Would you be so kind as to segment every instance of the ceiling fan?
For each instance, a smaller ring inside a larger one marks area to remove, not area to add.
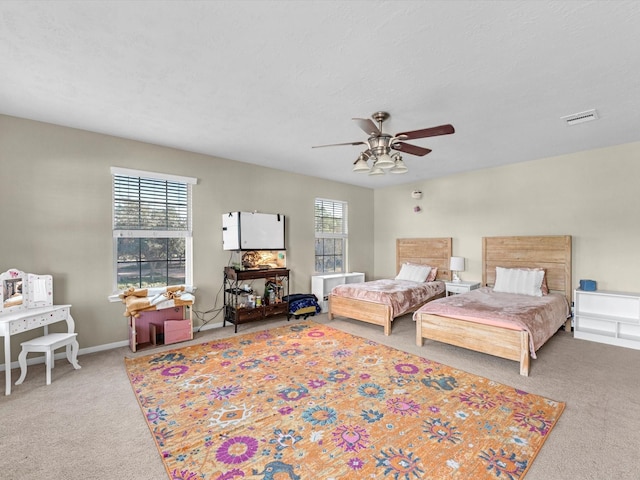
[[[406,143],[403,141],[455,133],[454,127],[449,124],[423,129],[398,133],[394,135],[382,132],[382,123],[390,117],[389,113],[382,111],[378,111],[371,116],[378,123],[378,127],[371,119],[353,118],[361,129],[369,135],[367,142],[361,141],[315,146],[311,148],[318,148],[334,146],[355,145],[367,145],[368,149],[362,152],[354,163],[354,172],[367,172],[371,175],[379,175],[388,171],[392,173],[406,173],[408,170],[402,159],[401,153],[390,154],[391,150],[423,157],[432,151],[430,149]],[[370,158],[373,162],[370,168],[367,162]]]

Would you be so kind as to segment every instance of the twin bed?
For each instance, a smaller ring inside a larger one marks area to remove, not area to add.
[[[451,279],[449,268],[449,260],[452,250],[452,238],[415,238],[413,239],[396,239],[396,271],[400,272],[403,264],[408,264],[431,266],[436,278],[429,282],[415,282],[390,279],[343,285],[334,288],[329,296],[329,309],[328,318],[331,319],[335,316],[347,317],[376,325],[383,326],[385,335],[390,335],[393,318],[413,312],[428,302],[445,295],[445,281]]]
[[[563,325],[570,330],[569,309],[572,293],[571,270],[571,236],[518,236],[514,237],[484,237],[482,245],[482,288],[465,294],[443,298],[438,295],[419,305],[413,305],[417,344],[422,346],[425,338],[520,362],[520,375],[528,375],[531,357],[535,358],[537,350]],[[390,334],[392,318],[408,312],[396,313],[379,305],[374,308],[369,303],[358,298],[347,299],[334,290],[330,296],[330,309],[329,318],[339,315],[385,326],[385,334]],[[504,272],[525,270],[544,270],[543,291],[549,291],[546,295],[537,296],[514,293],[504,293]],[[405,262],[435,265],[434,260],[421,250],[425,257],[416,256],[410,259],[397,255],[398,266]],[[448,258],[438,271],[441,280],[449,279]],[[423,248],[428,248],[430,241],[440,241],[444,239],[414,239],[410,242],[420,243]],[[497,268],[502,269],[500,281],[501,292],[494,291]],[[400,245],[410,240],[399,239],[397,250],[400,251]]]

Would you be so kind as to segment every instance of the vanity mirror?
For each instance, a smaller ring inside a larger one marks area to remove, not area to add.
[[[53,305],[53,283],[51,275],[40,275],[28,273],[26,277],[27,306],[29,308],[47,307]]]
[[[51,275],[40,275],[28,273],[15,269],[10,269],[0,275],[0,313],[6,313],[34,308],[47,307],[53,305],[53,284]]]
[[[28,297],[27,290],[24,285],[26,278],[25,273],[16,269],[10,269],[0,275],[0,282],[1,286],[0,295],[0,300],[2,303],[2,312],[16,311],[28,308],[27,305]]]

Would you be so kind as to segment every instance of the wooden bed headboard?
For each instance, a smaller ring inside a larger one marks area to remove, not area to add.
[[[483,237],[482,256],[483,260],[482,285],[491,286],[495,283],[495,267],[514,268],[544,268],[546,272],[546,279],[549,290],[558,293],[564,294],[570,303],[572,299],[572,236],[567,235],[563,236],[520,236],[498,237]]]
[[[451,273],[449,269],[449,263],[452,252],[452,238],[400,238],[396,240],[396,273],[400,271],[401,265],[406,262],[427,265],[438,268],[437,276],[437,280],[447,281],[451,280]]]

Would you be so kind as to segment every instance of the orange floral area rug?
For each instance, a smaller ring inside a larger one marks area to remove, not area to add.
[[[125,360],[129,378],[171,480],[230,480],[234,479],[279,480],[380,479],[401,480],[457,478],[464,479],[522,479],[564,409],[564,404],[516,389],[310,321]]]

